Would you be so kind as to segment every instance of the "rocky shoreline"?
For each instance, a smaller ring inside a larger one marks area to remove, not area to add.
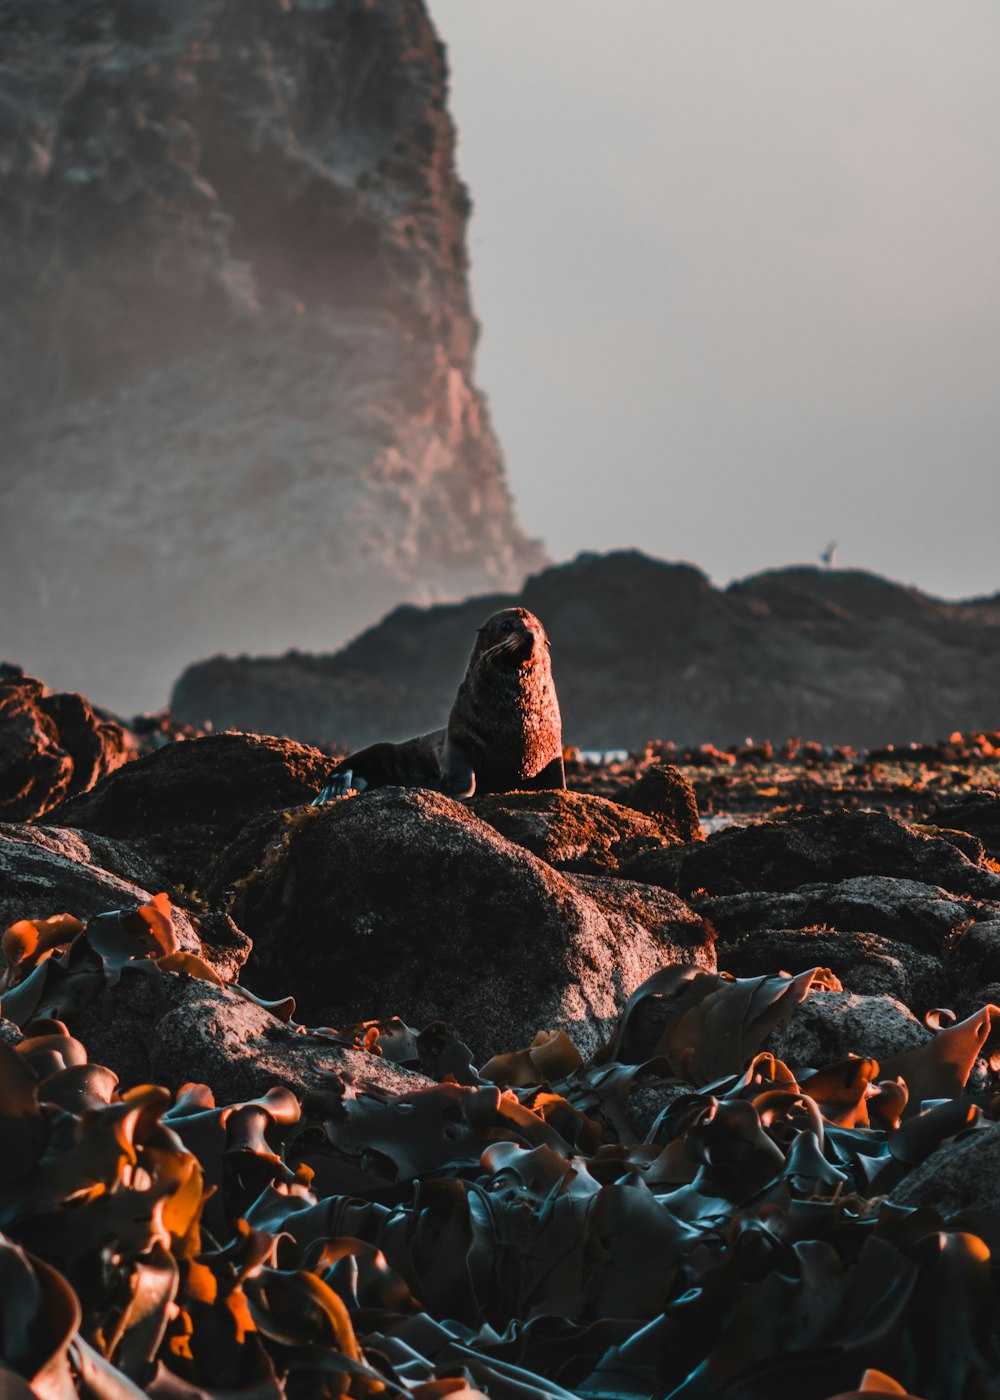
[[[626,760],[596,765],[570,753],[567,791],[452,800],[425,790],[384,789],[310,807],[335,757],[291,740],[239,733],[182,736],[163,716],[142,735],[9,669],[0,678],[0,1033],[0,1262],[4,1269],[3,1357],[12,1396],[401,1395],[834,1397],[870,1391],[959,1400],[1000,1395],[995,1259],[1000,1228],[1000,741],[986,733],[868,755],[804,744],[680,750],[656,741]],[[707,813],[728,823],[705,836]]]

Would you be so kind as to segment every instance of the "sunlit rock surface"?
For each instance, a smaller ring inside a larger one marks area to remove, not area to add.
[[[85,791],[133,756],[137,739],[106,714],[96,711],[79,693],[54,693],[38,679],[23,675],[17,666],[0,665],[0,820],[23,820],[38,817],[63,799]]]
[[[469,303],[465,233],[470,201],[455,172],[443,53],[421,1],[127,0],[87,7],[64,0],[5,0],[0,6],[0,168],[4,172],[0,210],[0,407],[4,612],[0,648],[58,686],[79,689],[122,712],[159,706],[185,662],[218,649],[330,648],[404,598],[425,600],[513,586],[543,558],[514,517],[496,441],[471,369],[476,330]]]

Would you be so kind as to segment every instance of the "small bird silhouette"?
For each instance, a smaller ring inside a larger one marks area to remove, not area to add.
[[[821,561],[825,567],[830,568],[834,566],[837,552],[837,546],[836,542],[830,542],[820,555]]]

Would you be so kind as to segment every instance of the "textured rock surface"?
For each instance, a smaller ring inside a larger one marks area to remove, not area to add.
[[[90,792],[59,807],[49,820],[129,842],[153,864],[163,878],[195,889],[209,860],[256,816],[310,803],[335,762],[318,751],[284,740],[249,734],[222,734],[171,744],[129,765]]]
[[[635,783],[623,790],[618,798],[619,804],[651,817],[673,838],[680,842],[689,842],[703,839],[704,833],[701,826],[695,791],[691,783],[674,764],[652,763]]]
[[[0,932],[19,919],[43,919],[59,913],[69,913],[85,922],[97,913],[146,904],[163,886],[150,866],[126,845],[79,831],[51,827],[0,824]],[[248,953],[248,941],[226,916],[216,913],[200,918],[174,905],[173,916],[179,947],[204,957],[223,977],[235,978]]]
[[[521,594],[474,599],[460,606],[398,611],[335,655],[210,662],[185,672],[174,692],[175,710],[187,720],[282,732],[312,743],[334,736],[354,748],[384,738],[397,740],[441,725],[463,671],[471,632],[496,608],[517,603],[539,615],[550,638],[566,743],[598,748],[638,747],[652,737],[684,744],[728,744],[747,735],[781,741],[791,734],[863,747],[910,738],[933,739],[957,729],[995,729],[1000,685],[1000,597],[962,604],[944,603],[862,571],[797,568],[762,574],[719,591],[696,569],[629,552],[580,558],[529,579]]]
[[[564,873],[567,882],[596,904],[610,924],[617,922],[621,925],[623,938],[628,939],[630,925],[644,928],[665,944],[681,947],[705,945],[706,954],[714,937],[711,927],[683,901],[671,892],[615,876]]]
[[[787,1026],[772,1033],[766,1045],[777,1057],[797,1067],[819,1068],[844,1058],[850,1053],[885,1060],[931,1040],[931,1034],[903,1003],[888,995],[862,995],[846,992],[814,992],[800,1004]]]
[[[585,1054],[592,1052],[633,990],[663,963],[673,961],[714,968],[714,950],[702,921],[674,917],[670,939],[616,913],[609,918],[579,887],[445,797],[425,791],[386,789],[317,809],[291,832],[280,855],[245,882],[232,910],[256,944],[244,980],[262,995],[291,993],[298,999],[303,1020],[336,1024],[391,1013],[416,1026],[444,1018],[480,1058],[530,1042],[539,1030],[566,1029]],[[234,847],[222,882],[231,885],[239,873]]]
[[[4,441],[5,647],[59,684],[79,686],[122,711],[159,705],[183,663],[213,650],[333,645],[395,603],[514,586],[544,558],[516,523],[484,403],[471,377],[476,327],[469,307],[464,239],[470,200],[455,173],[443,54],[421,0],[309,0],[132,0],[82,8],[69,0],[7,0],[0,8],[5,63],[0,83],[0,300],[5,316],[0,378]]]
[[[989,790],[979,790],[958,802],[941,805],[934,811],[934,820],[945,827],[955,828],[971,834],[980,840],[988,853],[995,859],[1000,857],[1000,792]]]
[[[1000,919],[977,921],[963,933],[950,949],[946,964],[949,974],[957,986],[971,993],[975,993],[976,989],[1000,982]]]
[[[823,927],[839,931],[872,932],[940,957],[973,919],[992,923],[1000,914],[999,906],[961,899],[938,887],[893,877],[867,876],[828,885],[807,885],[790,892],[751,892],[692,901],[725,939],[762,928]]]
[[[734,942],[716,945],[720,969],[741,977],[760,976],[780,969],[796,974],[818,965],[831,969],[847,991],[862,994],[888,994],[920,1014],[933,1007],[948,1005],[952,986],[941,959],[907,945],[871,933],[834,931],[827,929],[761,929],[743,935]]]
[[[719,897],[750,889],[789,890],[820,880],[838,881],[867,876],[897,877],[942,886],[955,894],[1000,900],[1000,874],[975,865],[949,841],[923,834],[881,812],[839,811],[721,830],[699,845],[637,857],[628,871],[636,878],[666,885],[684,895],[698,889]]]
[[[523,847],[558,869],[591,874],[614,872],[644,852],[669,846],[674,842],[661,823],[651,817],[602,798],[562,791],[546,791],[537,793],[513,793],[474,798],[466,804],[471,811],[511,841]]]
[[[892,1191],[894,1203],[909,1207],[930,1206],[943,1213],[982,1209],[994,1212],[1000,1209],[1000,1125],[993,1123],[944,1144]]]
[[[18,673],[15,667],[0,667],[0,819],[20,822],[41,816],[65,797],[88,790],[101,777],[117,769],[132,756],[132,737],[116,722],[96,712],[81,694],[51,692],[41,681]]]
[[[75,1016],[70,1030],[87,1045],[90,1058],[116,1072],[123,1088],[142,1083],[160,1083],[174,1090],[190,1080],[210,1085],[220,1102],[252,1098],[282,1084],[301,1094],[311,1089],[330,1088],[331,1075],[377,1087],[389,1093],[404,1093],[428,1081],[374,1056],[295,1031],[266,1010],[233,991],[177,974],[164,974],[158,997],[156,986],[149,978],[126,974],[112,992],[110,1016],[96,999]]]

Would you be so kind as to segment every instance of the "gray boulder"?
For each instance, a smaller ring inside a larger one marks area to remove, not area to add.
[[[0,824],[0,932],[18,919],[36,919],[67,912],[84,921],[105,911],[147,904],[163,887],[162,878],[139,856],[125,844],[77,830],[16,824]],[[173,904],[174,929],[180,949],[202,956],[224,980],[236,978],[249,952],[249,941],[225,913],[198,915]]]
[[[723,829],[704,841],[670,851],[639,855],[628,873],[635,878],[666,885],[686,896],[699,889],[718,896],[737,894],[748,889],[788,891],[822,880],[839,882],[859,877],[884,876],[932,884],[956,894],[987,900],[1000,900],[1000,876],[994,870],[973,863],[949,841],[925,834],[883,812],[839,809],[831,812]]]
[[[299,1001],[304,1019],[336,1024],[395,1013],[412,1026],[446,1019],[480,1058],[527,1045],[539,1030],[565,1029],[586,1056],[595,1050],[633,990],[662,965],[676,961],[714,970],[713,941],[703,922],[670,901],[642,923],[637,895],[627,916],[620,901],[611,912],[581,887],[499,834],[461,805],[431,791],[388,788],[327,805],[290,827],[261,857],[261,832],[248,832],[245,863],[237,842],[216,865],[214,898],[235,887],[237,918],[256,941],[245,979],[262,995],[292,993]]]
[[[568,883],[597,905],[611,925],[620,924],[623,938],[627,938],[629,926],[641,926],[663,943],[680,948],[689,947],[706,948],[713,943],[715,935],[711,925],[675,894],[667,890],[614,876],[568,874],[564,875]]]
[[[711,921],[724,941],[763,928],[804,928],[820,925],[842,931],[873,933],[938,956],[944,952],[957,932],[976,919],[989,920],[1000,916],[1000,903],[954,898],[946,889],[912,880],[881,876],[866,876],[830,883],[806,885],[789,892],[759,890],[691,900],[694,906]]]
[[[1000,1210],[1000,1125],[992,1124],[945,1143],[910,1173],[892,1193],[893,1203],[910,1207],[929,1206],[946,1216],[959,1211],[978,1209]]]
[[[787,1027],[772,1033],[764,1046],[794,1070],[818,1068],[842,1059],[851,1054],[885,1060],[931,1040],[931,1033],[901,1002],[888,995],[860,995],[856,993],[819,991],[810,994],[797,1008]]]
[[[964,991],[974,992],[985,985],[1000,982],[1000,918],[992,920],[977,921],[965,930],[949,950],[946,965],[957,986]]]
[[[389,1093],[404,1093],[431,1081],[365,1051],[349,1049],[285,1023],[271,1012],[234,991],[180,974],[164,974],[158,979],[128,971],[111,991],[109,1005],[96,997],[71,1019],[70,1030],[86,1047],[90,1061],[108,1067],[119,1077],[121,1089],[143,1083],[158,1083],[176,1092],[186,1082],[207,1083],[220,1103],[251,1099],[280,1084],[301,1096],[310,1090],[330,1088],[333,1075],[357,1084],[373,1085]]]
[[[942,804],[936,808],[933,814],[933,820],[943,826],[958,829],[974,836],[982,843],[988,855],[996,858],[1000,857],[1000,791],[982,789],[965,794],[959,801]]]
[[[867,932],[845,932],[824,928],[800,929],[765,929],[741,935],[734,941],[716,945],[720,968],[741,977],[764,975],[779,970],[798,973],[815,966],[827,967],[837,976],[846,991],[864,994],[887,994],[919,1013],[950,1003],[951,987],[942,960],[908,945]]]

